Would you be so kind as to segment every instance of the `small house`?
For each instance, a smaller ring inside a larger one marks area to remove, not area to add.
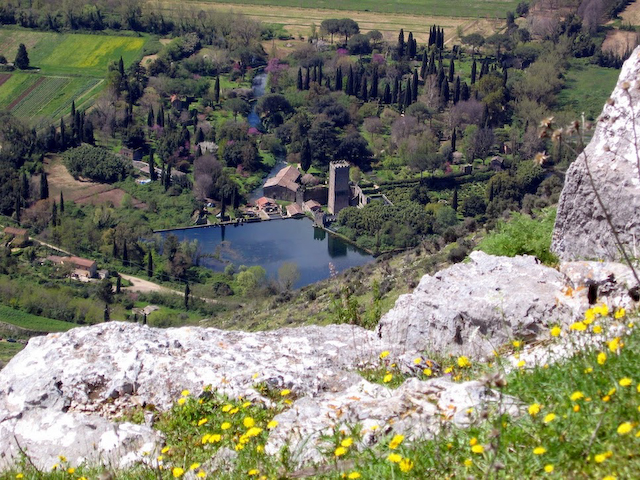
[[[313,200],[309,200],[303,203],[303,210],[309,212],[314,213],[320,210],[321,210],[322,207],[317,201]]]
[[[296,167],[288,166],[279,171],[276,176],[268,179],[263,188],[264,195],[273,198],[292,202],[296,200],[296,193],[301,185],[297,183],[300,177],[300,173]]]
[[[302,208],[299,204],[295,203],[290,203],[292,204],[287,205],[286,209],[287,213],[288,216],[293,218],[298,217],[304,216],[304,212]]]
[[[131,161],[142,161],[144,151],[140,148],[132,149],[124,147],[120,150],[119,154],[123,157]]]
[[[5,236],[8,238],[7,243],[9,243],[14,247],[19,247],[23,246],[27,244],[29,240],[28,231],[25,229],[13,227],[5,227],[4,232]]]
[[[256,205],[260,211],[263,211],[267,213],[278,213],[278,206],[273,199],[265,197],[261,197],[256,201]]]

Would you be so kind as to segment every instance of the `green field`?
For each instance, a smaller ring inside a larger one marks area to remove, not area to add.
[[[14,71],[9,79],[0,86],[0,109],[9,109],[14,115],[33,126],[38,127],[47,126],[69,112],[73,100],[78,108],[87,108],[94,97],[101,89],[109,64],[122,56],[125,65],[129,65],[139,57],[148,37],[138,37],[74,34],[63,34],[35,31],[17,28],[2,28],[0,32],[0,50],[10,61],[14,58],[19,44],[24,43],[27,48],[30,59],[31,70],[27,72]]]
[[[313,2],[300,0],[223,0],[219,2],[212,0],[187,0],[186,4],[217,3],[223,4],[258,5],[291,8],[304,8],[338,10],[363,11],[385,13],[417,15],[452,17],[494,17],[505,18],[508,10],[515,10],[518,1],[508,0],[503,1],[497,0],[451,0],[447,1],[435,0],[397,0],[390,2],[380,2],[373,0],[318,0]]]
[[[19,327],[37,332],[59,332],[66,331],[78,325],[72,323],[51,319],[30,314],[4,305],[0,305],[0,321],[14,325]]]
[[[594,120],[600,114],[605,103],[616,84],[620,70],[612,68],[606,68],[590,64],[583,60],[577,59],[572,61],[571,67],[565,75],[565,87],[558,96],[558,104],[562,109],[572,113],[578,118],[584,111],[586,120]]]

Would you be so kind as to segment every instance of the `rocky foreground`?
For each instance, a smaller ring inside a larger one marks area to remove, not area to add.
[[[378,365],[381,352],[388,350],[401,371],[411,376],[413,360],[426,354],[440,357],[452,354],[480,360],[495,347],[516,339],[546,339],[551,325],[569,325],[587,309],[589,286],[598,291],[600,300],[619,307],[634,308],[628,291],[633,282],[629,269],[617,263],[566,262],[560,271],[539,264],[534,257],[496,257],[474,251],[469,263],[456,265],[431,276],[425,276],[414,293],[401,297],[374,332],[347,325],[296,328],[254,333],[188,327],[163,330],[129,323],[111,322],[35,338],[0,373],[0,468],[10,467],[23,449],[36,465],[46,468],[61,454],[73,465],[86,462],[126,467],[163,448],[163,437],[152,428],[152,414],[145,425],[116,422],[112,419],[136,407],[153,405],[158,411],[168,410],[185,388],[197,396],[207,387],[233,398],[240,397],[269,406],[272,401],[258,392],[258,383],[274,390],[291,389],[296,399],[290,408],[276,417],[280,427],[271,433],[265,450],[275,454],[287,443],[301,463],[320,459],[321,436],[337,427],[358,424],[382,427],[371,430],[365,441],[374,444],[380,436],[393,432],[412,438],[433,436],[440,428],[443,415],[462,428],[470,422],[471,407],[475,415],[496,402],[513,416],[519,413],[518,400],[503,398],[479,381],[456,383],[446,375],[426,381],[410,378],[396,390],[365,381],[357,370]]]

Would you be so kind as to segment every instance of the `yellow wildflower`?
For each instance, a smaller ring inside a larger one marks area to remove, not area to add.
[[[445,368],[444,373],[447,374],[451,373],[453,371],[453,367],[452,366],[448,366],[450,367]]]
[[[255,424],[255,422],[253,418],[251,417],[245,417],[243,420],[243,424],[245,427],[246,428],[250,428],[254,426]]]
[[[594,308],[590,308],[592,309],[588,309],[585,313],[585,320],[592,322],[596,317],[596,313]]]
[[[381,352],[379,356],[380,359],[384,359],[385,358],[390,354],[390,352],[385,350],[386,351]]]
[[[625,377],[626,378],[622,378],[619,382],[619,385],[625,387],[632,385],[633,381],[632,379]]]
[[[227,422],[223,422],[221,425],[221,429],[223,430],[227,430],[227,429],[231,428],[231,423]]]
[[[597,356],[597,360],[598,364],[602,365],[606,362],[607,358],[607,357],[606,353],[602,352],[599,352]]]
[[[558,326],[554,326],[551,330],[550,332],[551,336],[556,337],[558,337],[561,333],[562,329]]]
[[[359,472],[355,471],[352,471],[354,472],[349,473],[347,477],[347,478],[352,480],[361,478],[361,474]]]
[[[229,411],[230,416],[231,415],[232,415],[238,412],[239,410],[239,408],[237,407],[234,408]]]
[[[393,450],[397,448],[402,442],[404,440],[404,436],[402,435],[395,435],[392,439],[389,444],[389,448]]]
[[[67,462],[67,458],[63,455],[59,455],[58,457],[61,462]]]
[[[67,470],[68,475],[69,474],[71,474],[75,473],[75,470],[77,470],[73,467],[69,467]]]
[[[585,375],[586,374],[588,374],[593,372],[593,368],[591,367],[589,367],[584,370]]]
[[[393,463],[398,463],[402,461],[402,456],[396,453],[392,453],[388,455],[387,460]]]
[[[617,429],[617,433],[621,435],[623,435],[629,433],[633,428],[632,424],[629,422],[622,422]]]
[[[401,471],[406,473],[412,469],[414,465],[413,461],[412,461],[408,458],[403,458],[401,462],[399,464]]]
[[[180,405],[184,405],[186,403],[186,399],[183,397],[182,397],[178,399],[177,403]]]
[[[622,346],[622,344],[619,337],[617,337],[606,343],[607,344],[610,351],[611,352],[617,352]]]
[[[604,402],[608,402],[610,399],[611,398],[610,395],[604,395],[606,396],[602,397],[602,401]]]
[[[573,406],[573,411],[576,412],[576,413],[580,411],[580,405],[577,405],[577,404]]]
[[[251,476],[255,476],[259,474],[259,470],[257,469],[252,469],[248,471],[248,475]]]
[[[518,340],[516,340],[512,342],[513,347],[517,349],[521,347],[522,346],[522,342]]]
[[[549,413],[544,417],[543,422],[546,424],[550,423],[552,421],[556,418],[556,415],[553,413]]]
[[[603,463],[605,460],[606,462],[607,457],[605,454],[598,454],[594,456],[594,459],[596,463]]]
[[[184,473],[184,469],[179,467],[174,467],[172,470],[173,477],[176,478],[180,478]]]
[[[473,446],[477,444],[478,442],[477,438],[475,437],[473,437],[469,442],[470,446]]]
[[[181,392],[181,396],[185,397],[190,395],[190,391],[188,390],[184,390]]]
[[[469,360],[466,356],[461,356],[457,358],[457,363],[460,368],[466,368],[471,366],[471,362]]]
[[[347,449],[344,447],[340,446],[335,449],[334,454],[337,457],[344,455],[346,452],[347,454]]]
[[[594,325],[592,329],[594,333],[599,334],[603,332],[602,326],[598,325]]]
[[[608,475],[602,478],[604,479],[601,480],[616,480],[618,479],[614,476],[612,475]]]
[[[341,441],[341,446],[346,447],[350,447],[353,443],[353,439],[350,437],[348,437]]]
[[[470,467],[473,463],[471,459],[465,459],[464,462],[463,462],[466,467]]]
[[[169,452],[170,448],[169,446],[164,446],[166,447],[162,448],[161,453],[164,454],[168,452]]]
[[[282,396],[286,396],[290,394],[292,392],[288,389],[285,389],[280,392],[281,397]]]
[[[620,319],[624,317],[626,314],[626,310],[623,308],[619,308],[614,314],[614,318],[616,319]]]
[[[478,454],[482,454],[484,451],[484,447],[481,445],[473,445],[471,449],[472,452]]]
[[[572,401],[576,401],[584,398],[584,394],[582,392],[578,391],[574,392],[570,397],[570,398]]]
[[[527,363],[523,360],[521,360],[517,363],[517,367],[519,368],[523,368],[526,364]]]
[[[385,383],[389,383],[392,380],[393,376],[391,373],[387,373],[383,378],[383,382]]]
[[[24,478],[24,475],[22,473],[18,473],[17,475],[16,473],[16,479],[20,479]]]
[[[191,470],[195,470],[199,468],[201,464],[196,462],[191,464],[189,469]]]
[[[432,370],[428,368],[426,368],[423,370],[423,374],[427,376],[432,376]]]
[[[258,427],[252,427],[247,431],[246,435],[249,437],[254,437],[258,435],[262,432],[262,428]]]
[[[552,473],[554,470],[554,466],[551,464],[547,464],[546,466],[545,464],[544,471],[547,473]]]
[[[536,415],[540,412],[541,408],[540,404],[536,403],[532,404],[528,407],[528,412],[531,416],[535,416]]]
[[[583,322],[581,321],[577,321],[579,322],[575,322],[570,326],[570,330],[577,331],[584,331],[587,329],[587,325]]]
[[[233,407],[231,404],[227,404],[223,406],[221,410],[226,413],[230,411]]]
[[[534,447],[533,453],[536,455],[541,455],[547,452],[546,448],[540,446],[535,448]]]
[[[269,429],[272,429],[277,427],[279,422],[275,420],[271,420],[267,425],[268,430]]]
[[[248,401],[244,403],[243,402],[242,407],[243,409],[247,408],[252,404],[250,403],[252,402]]]
[[[201,470],[195,475],[200,478],[204,478],[206,477],[206,473],[202,470]]]
[[[202,418],[202,419],[198,421],[198,426],[201,426],[207,423],[208,421],[208,419],[206,418]]]
[[[414,362],[415,365],[419,365],[421,363],[422,359],[420,357],[416,357],[418,358],[415,358],[413,362]]]
[[[222,435],[218,434],[213,434],[209,436],[208,443],[216,443],[221,441],[222,439]]]

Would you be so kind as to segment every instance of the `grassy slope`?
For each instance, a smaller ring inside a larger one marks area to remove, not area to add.
[[[0,305],[0,321],[8,323],[26,329],[39,332],[59,332],[66,331],[78,325],[72,323],[51,319],[30,314],[4,305]]]
[[[451,0],[447,2],[436,0],[397,0],[390,2],[379,2],[375,0],[319,0],[312,3],[300,0],[226,0],[222,2],[206,1],[197,3],[213,3],[267,5],[272,5],[276,7],[287,7],[361,11],[366,11],[386,13],[458,17],[479,17],[488,16],[504,18],[508,10],[514,10],[518,2],[507,0],[503,1],[497,0],[477,1],[461,0]]]

